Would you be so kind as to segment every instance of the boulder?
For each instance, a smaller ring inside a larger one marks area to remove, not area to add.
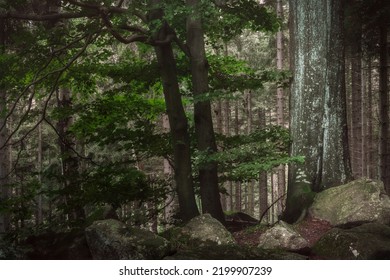
[[[384,191],[383,183],[367,179],[359,179],[341,186],[330,188],[319,193],[315,196],[314,201],[309,210],[310,215],[315,218],[328,221],[335,226],[340,226],[357,225],[369,222],[376,222],[386,224],[390,223],[390,198]]]
[[[201,242],[213,242],[219,245],[223,245],[234,244],[235,241],[232,235],[219,221],[215,219],[209,214],[204,214],[194,218],[188,222],[185,226],[181,228],[181,234],[188,236],[190,239],[194,239]]]
[[[379,223],[368,223],[349,229],[335,228],[326,233],[312,248],[312,253],[327,259],[347,259],[351,260],[358,259],[370,260],[381,259],[390,259],[390,227]]]
[[[137,228],[132,228],[128,227],[123,223],[117,220],[111,219],[103,220],[95,221],[91,226],[87,227],[85,231],[90,250],[94,259],[134,260],[139,259],[161,259],[170,253],[170,249],[169,242],[165,239],[149,231]]]
[[[293,251],[298,251],[306,249],[310,246],[308,243],[292,226],[282,221],[279,222],[279,223],[266,231],[260,236],[259,241],[259,247],[266,249],[283,249]]]

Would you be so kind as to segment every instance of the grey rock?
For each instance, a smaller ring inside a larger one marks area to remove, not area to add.
[[[282,221],[281,220],[278,224],[264,232],[259,239],[259,247],[266,249],[283,249],[287,250],[296,251],[308,248],[309,246],[308,242],[290,225]]]
[[[149,231],[137,228],[132,228],[128,227],[123,223],[117,220],[112,219],[96,221],[85,230],[88,243],[93,259],[106,259],[125,260],[148,259],[161,259],[170,253],[170,249],[169,242],[165,239]]]
[[[335,228],[326,233],[312,248],[312,253],[327,259],[342,259],[347,260],[362,259],[366,260],[385,259],[390,259],[390,227],[379,223],[369,223],[350,229],[345,229]]]
[[[215,243],[219,245],[225,245],[234,244],[235,241],[232,235],[219,221],[215,219],[209,214],[205,214],[196,217],[189,221],[185,226],[180,229],[180,234],[185,236],[189,239],[195,240],[199,242],[210,242]]]
[[[352,225],[357,225],[369,222],[376,222],[384,224],[390,223],[390,198],[384,191],[383,183],[367,179],[359,179],[344,185],[328,189],[321,192],[316,195],[313,203],[309,210],[310,215],[315,218],[329,221],[333,226]]]

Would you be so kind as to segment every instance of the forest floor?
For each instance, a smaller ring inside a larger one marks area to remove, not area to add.
[[[237,222],[232,222],[227,225],[227,227],[232,233],[238,244],[244,245],[255,246],[259,243],[259,237],[270,227],[262,226],[254,226],[247,223]],[[298,223],[293,226],[301,235],[304,238],[308,241],[310,247],[312,247],[326,232],[332,228],[332,227],[328,222],[310,217],[307,218]]]

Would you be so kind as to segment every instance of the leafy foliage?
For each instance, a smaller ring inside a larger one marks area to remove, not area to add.
[[[279,126],[270,126],[264,129],[257,130],[248,135],[237,135],[228,137],[221,135],[218,136],[219,150],[217,153],[211,155],[207,153],[197,155],[197,163],[198,165],[213,161],[218,162],[221,175],[221,181],[245,181],[253,179],[258,179],[259,172],[264,171],[268,171],[281,164],[287,164],[291,162],[301,162],[305,159],[301,157],[290,158],[288,154],[288,149],[290,142],[289,134],[287,130]]]

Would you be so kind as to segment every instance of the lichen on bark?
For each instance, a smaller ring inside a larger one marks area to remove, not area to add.
[[[292,140],[291,151],[291,156],[305,156],[305,163],[299,166],[292,165],[289,170],[289,180],[286,212],[285,219],[290,222],[295,221],[301,214],[303,206],[301,193],[303,188],[309,186],[312,191],[317,192],[346,182],[350,177],[349,156],[347,146],[345,97],[342,22],[341,13],[342,9],[340,1],[332,0],[321,0],[317,1],[303,0],[301,1],[290,1],[290,21],[292,53],[291,63],[293,72],[293,79],[290,102],[290,127]],[[305,176],[305,183],[297,179],[298,171]]]

